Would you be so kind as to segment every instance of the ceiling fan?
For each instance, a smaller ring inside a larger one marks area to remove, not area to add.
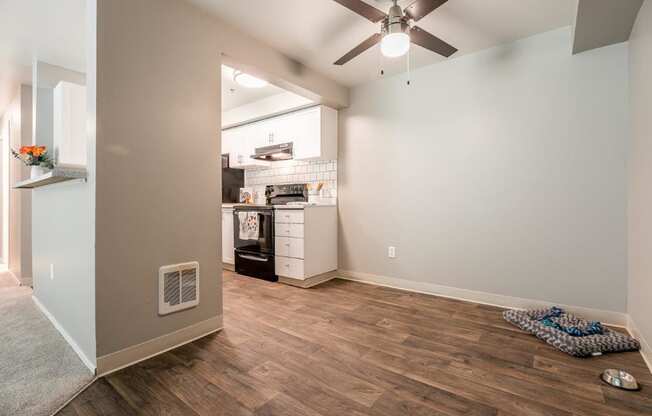
[[[393,0],[393,6],[385,13],[361,0],[333,0],[345,7],[375,23],[381,23],[381,32],[374,34],[365,40],[334,63],[336,65],[343,65],[373,46],[380,42],[383,55],[391,58],[403,56],[409,51],[411,42],[448,58],[458,50],[444,41],[413,24],[444,4],[448,0],[416,0],[404,10],[397,4],[397,0]]]

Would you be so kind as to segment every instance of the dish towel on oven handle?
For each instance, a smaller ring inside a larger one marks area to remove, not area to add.
[[[260,235],[259,230],[258,217],[258,213],[254,212],[238,212],[239,232],[239,238],[242,240],[258,240]]]

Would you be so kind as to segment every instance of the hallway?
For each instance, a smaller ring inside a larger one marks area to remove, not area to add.
[[[0,344],[0,399],[0,415],[48,416],[67,401],[81,388],[91,381],[93,376],[61,335],[33,301],[31,288],[19,286],[14,278],[7,272],[0,272],[0,336],[3,340]]]

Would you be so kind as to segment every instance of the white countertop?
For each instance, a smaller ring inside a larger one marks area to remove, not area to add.
[[[274,206],[275,211],[276,210],[297,210],[313,208],[335,207],[337,205],[333,204],[316,204],[314,205],[284,205]]]
[[[272,207],[277,210],[279,209],[286,210],[301,210],[307,208],[315,208],[332,207],[336,207],[336,204],[316,204],[312,205],[276,205]],[[222,209],[233,209],[234,206],[239,205],[246,205],[242,203],[222,203]],[[256,205],[255,203],[251,205]]]

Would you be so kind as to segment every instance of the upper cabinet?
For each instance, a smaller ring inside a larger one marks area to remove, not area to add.
[[[62,81],[54,88],[53,97],[53,145],[57,164],[85,166],[87,162],[86,115],[86,90],[84,86]]]
[[[294,158],[298,160],[333,160],[337,159],[337,138],[338,116],[337,111],[331,108],[323,106],[315,107],[295,113],[292,122],[293,128],[295,132],[294,151]]]
[[[264,145],[262,138],[258,133],[257,128],[253,125],[247,125],[222,131],[222,144],[223,148],[222,153],[229,153],[229,163],[231,168],[237,168],[241,169],[258,166],[267,166],[269,162],[257,160],[251,157],[254,153],[256,148]]]
[[[331,108],[323,106],[316,106],[237,127],[223,130],[222,135],[223,153],[229,153],[231,166],[235,168],[245,168],[254,166],[267,165],[274,162],[259,161],[251,158],[257,147],[267,146],[284,143],[293,143],[294,160],[337,160],[337,111]]]

